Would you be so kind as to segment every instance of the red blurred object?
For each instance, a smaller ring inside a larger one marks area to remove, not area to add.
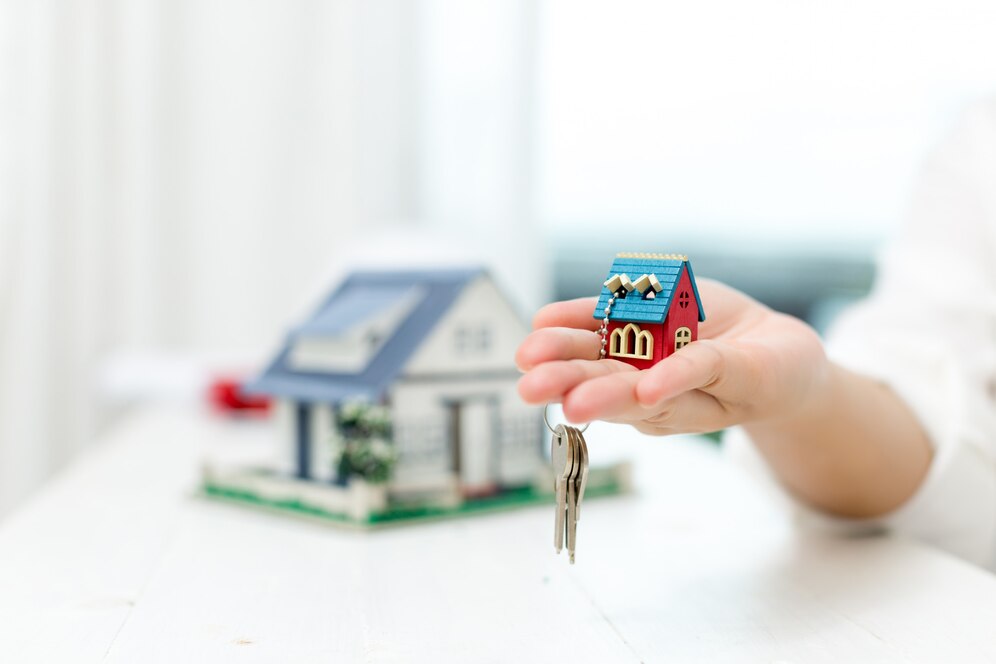
[[[229,378],[219,378],[212,382],[208,391],[208,400],[215,409],[224,414],[265,416],[271,411],[271,399],[264,396],[248,396],[241,391],[245,381]]]

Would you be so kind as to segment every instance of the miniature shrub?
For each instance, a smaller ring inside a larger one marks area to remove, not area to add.
[[[392,432],[388,410],[384,407],[370,404],[365,402],[351,402],[342,405],[336,412],[336,421],[337,427],[344,439],[349,440],[380,438],[390,441]]]
[[[342,479],[354,476],[359,477],[371,483],[383,483],[389,479],[396,460],[393,448],[383,440],[366,440],[346,443],[339,455],[337,462],[337,473]]]
[[[336,413],[336,423],[342,445],[336,460],[337,477],[343,484],[351,477],[359,477],[371,483],[382,483],[389,480],[397,459],[391,440],[391,423],[387,408],[361,402],[345,404]]]

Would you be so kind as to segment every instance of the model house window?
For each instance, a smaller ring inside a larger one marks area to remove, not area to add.
[[[653,359],[653,336],[650,331],[643,330],[637,325],[632,322],[623,327],[615,330],[610,334],[609,356],[643,359]]]
[[[492,343],[492,331],[489,326],[482,324],[470,326],[472,325],[461,326],[456,329],[454,344],[457,353],[462,354],[474,354],[487,352],[490,348]]]
[[[400,420],[394,424],[394,438],[395,448],[400,460],[407,464],[431,464],[446,457],[448,453],[447,430],[443,423],[434,418],[409,417]]]
[[[610,356],[627,356],[628,352],[628,344],[626,344],[622,328],[618,328],[611,333],[610,338],[610,348],[609,352]]]
[[[687,345],[691,342],[691,330],[687,327],[681,327],[676,330],[675,337],[675,350],[680,349]]]
[[[499,424],[502,450],[509,450],[519,454],[534,449],[540,442],[540,438],[536,432],[535,420],[530,414],[506,413],[501,418]]]
[[[469,329],[465,327],[458,327],[455,332],[455,341],[454,345],[457,352],[461,354],[466,354],[469,343]]]
[[[488,326],[483,326],[477,330],[477,348],[482,352],[488,351],[491,347],[492,335],[492,331]]]
[[[652,355],[652,335],[647,331],[643,331],[638,335],[635,353],[637,356],[645,359],[651,359]]]
[[[683,309],[687,308],[689,305],[689,301],[690,299],[688,291],[682,291],[679,296],[679,307]],[[686,327],[682,329],[687,329]]]
[[[642,294],[643,299],[655,299],[657,293],[661,292],[662,287],[656,275],[654,274],[642,274],[633,284],[635,290]]]

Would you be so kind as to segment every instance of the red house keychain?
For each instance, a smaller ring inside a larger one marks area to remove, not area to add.
[[[646,369],[688,344],[697,339],[698,322],[706,320],[690,263],[685,255],[646,253],[619,253],[616,257],[601,291],[593,316],[603,322],[598,331],[602,338],[601,356],[625,362],[639,369]]]

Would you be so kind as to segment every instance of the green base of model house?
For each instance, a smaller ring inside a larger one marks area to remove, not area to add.
[[[487,497],[465,498],[461,504],[450,507],[389,503],[387,509],[370,514],[364,519],[356,519],[347,514],[327,510],[299,498],[269,498],[247,488],[237,481],[227,481],[214,478],[205,478],[201,487],[201,494],[207,498],[293,516],[306,518],[344,527],[366,529],[485,514],[538,505],[548,505],[554,502],[554,493],[531,486],[503,490]],[[628,465],[620,464],[615,466],[593,469],[585,493],[585,500],[627,493],[629,489]]]

